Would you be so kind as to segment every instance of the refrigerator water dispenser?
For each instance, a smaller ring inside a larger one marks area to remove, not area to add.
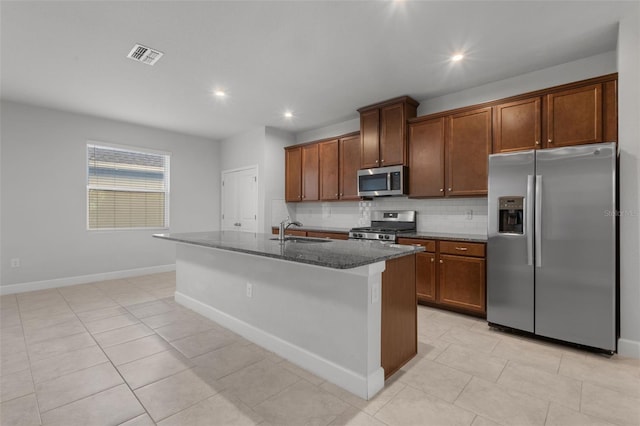
[[[523,224],[524,212],[523,208],[524,202],[524,197],[520,196],[506,196],[504,197],[499,197],[499,221],[498,232],[508,234],[523,234],[524,232]]]

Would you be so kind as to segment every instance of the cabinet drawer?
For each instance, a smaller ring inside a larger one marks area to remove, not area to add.
[[[426,252],[436,252],[436,240],[429,240],[409,238],[398,238],[398,244],[407,245],[419,245],[425,248]]]
[[[481,243],[470,243],[462,242],[444,241],[440,241],[440,253],[445,254],[462,255],[466,256],[483,257],[485,256],[485,244]]]

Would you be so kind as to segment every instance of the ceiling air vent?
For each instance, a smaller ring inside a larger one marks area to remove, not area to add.
[[[127,57],[136,61],[144,63],[153,66],[163,55],[163,53],[157,50],[144,46],[145,45],[136,44],[131,50],[127,56]]]

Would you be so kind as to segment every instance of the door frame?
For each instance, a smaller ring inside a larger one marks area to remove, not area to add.
[[[259,204],[260,195],[259,176],[259,168],[257,164],[246,166],[236,168],[223,170],[221,171],[220,188],[220,220],[219,229],[223,231],[223,227],[224,201],[224,178],[226,174],[233,173],[250,170],[254,170],[255,172],[257,189],[257,196],[255,200],[256,208],[256,232],[260,233],[260,217],[261,219]]]

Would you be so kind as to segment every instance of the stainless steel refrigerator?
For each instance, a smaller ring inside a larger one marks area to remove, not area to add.
[[[616,272],[616,166],[617,152],[615,142],[570,147],[490,155],[489,162],[487,271],[487,320],[491,324],[522,330],[550,338],[615,352],[617,343]]]

